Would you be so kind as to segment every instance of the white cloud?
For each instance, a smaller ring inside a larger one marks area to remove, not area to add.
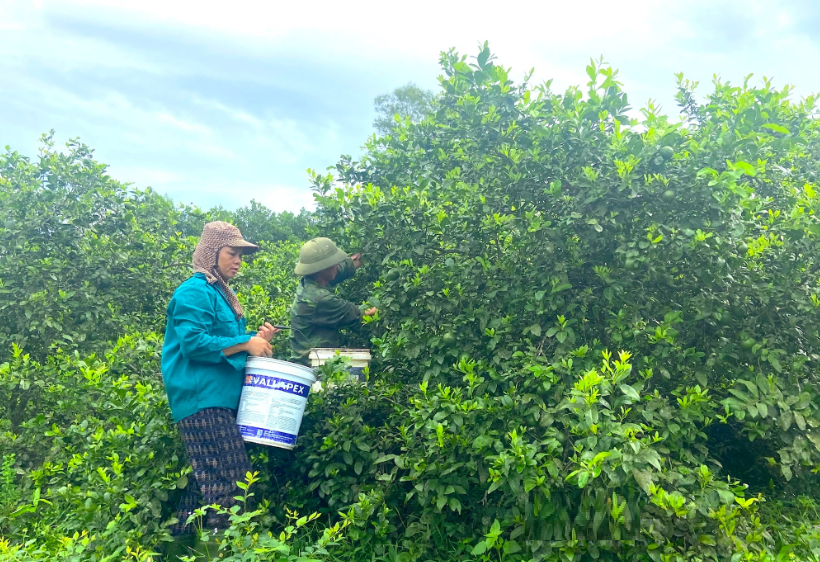
[[[294,186],[272,185],[267,185],[255,186],[252,191],[246,193],[251,195],[251,199],[255,199],[266,206],[279,212],[285,210],[297,213],[302,207],[310,210],[315,209],[315,201],[313,197],[313,192],[304,187],[299,188]]]
[[[109,167],[109,176],[116,178],[140,178],[139,182],[132,182],[135,187],[142,189],[149,187],[159,186],[180,181],[184,179],[179,173],[171,170],[156,168],[146,168],[123,166],[116,165]]]
[[[261,119],[242,110],[229,107],[215,100],[205,99],[198,96],[194,96],[191,101],[196,105],[204,108],[216,110],[225,114],[235,121],[259,129],[264,125]]]
[[[210,129],[203,125],[186,121],[164,112],[160,112],[156,114],[156,119],[158,122],[168,124],[177,129],[186,133],[210,136],[212,134]]]

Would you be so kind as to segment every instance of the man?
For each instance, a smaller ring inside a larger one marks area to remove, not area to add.
[[[337,296],[330,288],[352,277],[361,265],[361,254],[355,254],[349,257],[328,238],[316,238],[305,243],[300,250],[299,259],[295,269],[296,275],[302,275],[291,310],[291,361],[310,366],[309,351],[313,348],[332,348],[340,346],[339,329],[355,326],[361,323],[363,316],[374,316],[378,310],[374,307],[363,311],[356,305]]]

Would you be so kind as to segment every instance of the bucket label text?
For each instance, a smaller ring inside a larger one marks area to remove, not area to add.
[[[296,382],[271,376],[252,374],[245,375],[245,386],[248,386],[280,391],[300,396],[307,397],[311,386]]]

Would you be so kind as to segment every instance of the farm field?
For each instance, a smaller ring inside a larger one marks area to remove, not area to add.
[[[344,336],[350,347],[370,347],[374,356],[367,386],[345,385],[310,398],[295,451],[250,446],[254,474],[221,549],[222,561],[583,561],[820,560],[820,398],[817,387],[820,358],[820,121],[815,97],[799,99],[771,82],[696,84],[679,75],[676,110],[667,115],[651,104],[634,116],[614,69],[591,60],[586,85],[556,93],[549,84],[514,83],[486,46],[474,57],[442,53],[440,87],[424,120],[399,122],[390,135],[370,137],[360,160],[343,157],[331,171],[309,173],[318,204],[314,213],[278,214],[257,204],[236,211],[196,209],[119,182],[79,140],[58,148],[47,134],[37,157],[6,150],[0,163],[0,562],[160,560],[177,500],[190,479],[183,448],[170,416],[159,370],[165,307],[175,287],[190,275],[190,256],[205,221],[230,220],[263,248],[232,282],[251,324],[287,321],[296,281],[292,271],[301,241],[320,234],[366,259],[356,278],[339,288],[347,299],[378,307],[379,315]],[[287,339],[274,339],[275,357],[287,357]],[[322,376],[334,377],[343,366],[329,365]]]

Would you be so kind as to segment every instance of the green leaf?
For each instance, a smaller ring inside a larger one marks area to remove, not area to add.
[[[820,451],[820,433],[814,432],[808,432],[807,431],[806,436],[814,445],[817,450]]]
[[[738,161],[733,163],[734,167],[740,170],[744,173],[750,176],[756,176],[757,170],[753,166],[746,162],[742,161]]]
[[[462,507],[461,503],[458,498],[452,497],[448,499],[448,505],[450,509],[459,513],[460,515]]]
[[[528,327],[529,331],[536,337],[540,337],[542,332],[541,327],[541,326],[537,324],[534,324]]]
[[[633,469],[632,474],[638,484],[643,491],[647,494],[651,494],[650,487],[653,482],[652,477],[650,473],[642,470]]]
[[[789,410],[783,410],[780,415],[779,422],[780,427],[783,431],[787,431],[793,423],[793,413]]]
[[[573,286],[569,283],[562,283],[552,288],[551,293],[552,294],[558,293],[565,290],[569,289]]]
[[[490,56],[490,50],[486,45],[482,50],[477,57],[477,63],[480,69],[484,69],[488,60]]]
[[[504,544],[503,550],[506,555],[514,554],[522,550],[520,546],[516,541],[512,540],[507,540]]]
[[[786,128],[780,125],[772,123],[769,123],[761,125],[762,128],[766,128],[779,133],[786,134],[790,134],[790,131]]]
[[[619,389],[628,397],[633,400],[637,401],[641,400],[639,393],[630,385],[624,383],[619,385]]]

